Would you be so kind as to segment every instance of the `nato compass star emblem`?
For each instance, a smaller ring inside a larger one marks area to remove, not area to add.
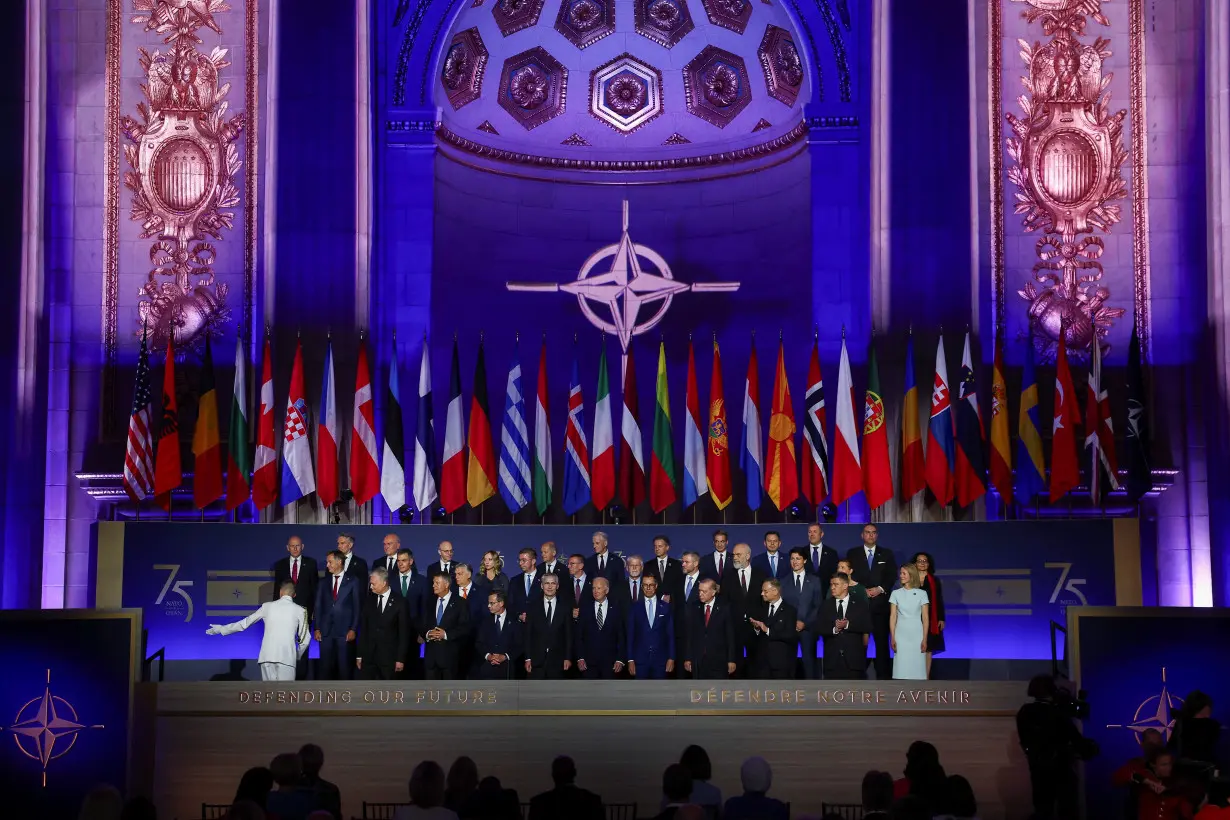
[[[1149,730],[1156,730],[1162,734],[1164,741],[1168,742],[1175,724],[1174,714],[1183,703],[1183,699],[1169,693],[1166,681],[1166,671],[1164,666],[1161,671],[1162,687],[1160,693],[1145,699],[1137,708],[1131,724],[1108,724],[1107,729],[1128,729],[1134,733],[1138,744],[1143,733]]]
[[[24,756],[40,762],[43,772],[42,778],[43,786],[47,786],[47,769],[50,762],[67,754],[74,746],[79,733],[88,729],[104,729],[104,725],[89,725],[80,722],[75,709],[68,701],[52,693],[50,683],[51,672],[47,669],[47,686],[42,696],[30,700],[19,709],[13,724],[6,729],[13,736],[18,749]]]
[[[507,290],[515,292],[563,292],[576,296],[582,313],[592,325],[617,337],[626,356],[632,337],[651,331],[664,319],[674,297],[685,292],[735,292],[741,287],[740,282],[685,283],[675,280],[665,259],[649,247],[633,242],[629,232],[629,206],[626,200],[622,203],[623,213],[622,234],[618,243],[598,249],[583,263],[576,281],[562,284],[506,282]],[[642,267],[642,260],[647,261],[653,270]],[[647,308],[646,316],[642,317],[642,308]]]

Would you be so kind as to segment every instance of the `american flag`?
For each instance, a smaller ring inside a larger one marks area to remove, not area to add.
[[[152,493],[154,471],[153,454],[153,442],[151,426],[152,398],[151,394],[149,358],[146,333],[143,332],[136,374],[136,384],[130,420],[123,477],[123,486],[128,495],[137,503]]]

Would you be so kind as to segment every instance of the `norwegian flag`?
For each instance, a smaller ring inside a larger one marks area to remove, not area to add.
[[[804,403],[804,439],[807,453],[802,466],[802,492],[812,505],[819,505],[828,493],[829,455],[826,430],[826,411],[823,382],[818,352],[818,333],[813,343]]]
[[[136,385],[130,419],[123,476],[123,487],[134,502],[138,503],[152,493],[154,472],[153,453],[153,442],[151,426],[152,403],[147,332],[143,330],[136,374]]]

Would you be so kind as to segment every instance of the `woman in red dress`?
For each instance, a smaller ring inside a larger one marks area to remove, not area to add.
[[[929,627],[927,639],[926,668],[929,679],[931,674],[932,655],[944,651],[945,608],[941,581],[935,574],[935,561],[929,553],[920,552],[915,554],[912,560],[922,579],[922,589],[927,592],[930,604],[929,613]]]
[[[1185,791],[1177,787],[1173,774],[1174,760],[1172,753],[1164,749],[1155,749],[1150,752],[1146,759],[1146,769],[1133,771],[1130,767],[1124,767],[1115,773],[1114,779],[1115,785],[1122,786],[1137,785],[1138,820],[1190,820],[1193,816],[1193,805]]]

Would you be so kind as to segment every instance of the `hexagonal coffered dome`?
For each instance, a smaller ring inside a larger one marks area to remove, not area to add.
[[[780,0],[466,0],[435,60],[435,102],[441,111],[437,137],[441,150],[478,166],[519,166],[524,172],[695,172],[746,162],[762,162],[801,147],[806,135],[802,107],[811,95],[811,70],[806,50]]]

